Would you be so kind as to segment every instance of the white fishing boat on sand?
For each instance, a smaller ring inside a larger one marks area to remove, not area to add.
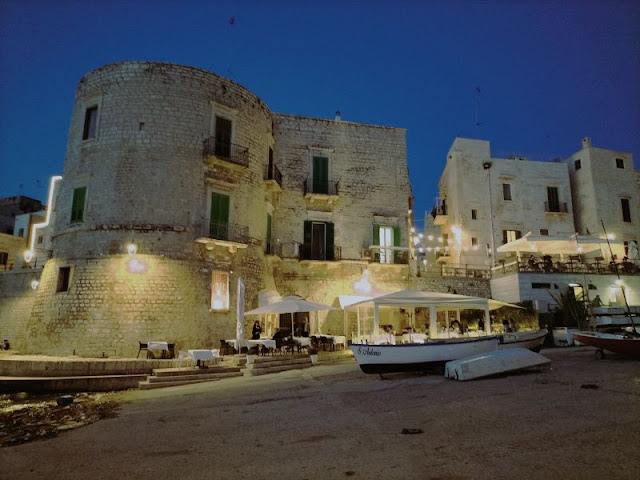
[[[498,349],[502,350],[504,349],[521,348],[529,349],[534,352],[539,352],[543,344],[548,331],[545,329],[535,331],[509,332],[498,335],[500,342]]]
[[[351,349],[358,364],[364,373],[382,373],[408,371],[424,371],[436,365],[441,365],[449,361],[466,357],[472,355],[497,350],[499,341],[495,336],[474,338],[462,338],[430,341],[420,344],[401,344],[397,345],[385,344],[380,345],[370,344],[351,344]]]
[[[526,348],[516,347],[488,352],[449,362],[445,365],[445,377],[464,381],[512,372],[520,371],[549,364],[551,360]]]

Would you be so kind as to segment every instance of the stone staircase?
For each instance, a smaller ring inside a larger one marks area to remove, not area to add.
[[[256,356],[246,364],[244,374],[246,376],[255,376],[262,375],[295,369],[301,369],[311,367],[313,364],[309,355],[305,354],[294,354],[296,355],[273,356]]]
[[[197,367],[172,368],[162,369],[154,369],[152,375],[148,376],[147,379],[138,383],[139,388],[144,390],[191,384],[205,382],[216,381],[225,378],[242,376],[243,374],[241,366],[214,365],[201,368]]]

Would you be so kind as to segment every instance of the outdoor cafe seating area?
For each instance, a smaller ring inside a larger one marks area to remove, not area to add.
[[[285,336],[281,338],[272,339],[268,338],[252,339],[233,339],[221,340],[220,351],[220,355],[231,355],[241,353],[250,349],[256,347],[259,355],[271,355],[292,353],[300,353],[312,348],[318,351],[334,351],[346,348],[346,336],[318,334],[307,337],[303,336]]]
[[[608,262],[601,256],[586,259],[583,255],[571,255],[567,256],[553,255],[544,255],[540,256],[531,254],[526,257],[502,260],[499,263],[494,269],[494,273],[498,274],[502,272],[507,273],[511,272],[528,273],[574,273],[597,274],[640,274],[640,262],[630,260],[623,258],[620,262],[615,258]]]

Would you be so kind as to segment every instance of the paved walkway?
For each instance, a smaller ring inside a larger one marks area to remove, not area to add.
[[[290,479],[458,479],[635,479],[640,468],[637,446],[640,442],[640,363],[616,358],[597,362],[591,348],[580,348],[542,350],[553,362],[552,370],[461,383],[441,377],[397,374],[384,377],[362,374],[352,361],[259,377],[238,377],[226,381],[149,391],[133,391],[116,394],[123,403],[117,418],[103,420],[52,439],[0,449],[3,479],[134,479],[160,476],[169,478]]]

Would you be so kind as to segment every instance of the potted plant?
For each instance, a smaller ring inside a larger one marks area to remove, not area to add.
[[[258,350],[255,346],[248,349],[247,356],[247,364],[253,364],[257,355],[258,355]]]
[[[554,344],[557,346],[574,346],[573,332],[583,330],[588,326],[588,311],[585,303],[585,299],[582,293],[575,295],[573,288],[569,287],[564,291],[555,296],[549,292],[556,301],[558,305],[558,309],[554,312],[553,325],[554,323],[553,334]]]
[[[308,349],[308,352],[310,356],[312,364],[315,365],[318,363],[318,350],[312,347]]]

